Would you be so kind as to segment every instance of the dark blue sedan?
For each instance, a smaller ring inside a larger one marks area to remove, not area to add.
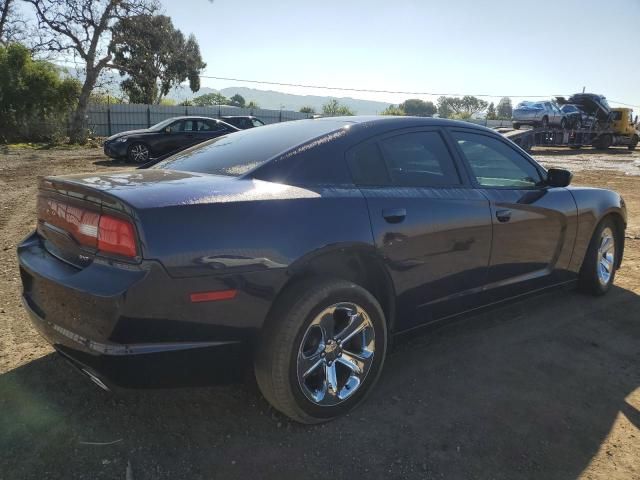
[[[401,117],[347,117],[304,120],[245,130],[204,142],[143,170],[44,178],[39,186],[37,229],[18,246],[23,302],[36,328],[61,354],[102,387],[176,385],[197,376],[207,381],[228,380],[231,374],[251,367],[263,394],[274,407],[300,423],[324,422],[349,411],[364,399],[378,379],[393,336],[485,306],[550,287],[576,285],[589,294],[602,295],[610,289],[622,260],[627,216],[623,199],[613,191],[569,186],[571,174],[565,170],[541,168],[528,154],[495,131],[465,123],[429,118]]]

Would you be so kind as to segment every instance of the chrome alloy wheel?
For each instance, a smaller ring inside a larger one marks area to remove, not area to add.
[[[297,378],[302,391],[309,400],[318,406],[334,406],[344,401],[353,395],[363,382],[372,365],[375,352],[374,327],[367,313],[358,305],[351,303],[339,303],[326,308],[316,316],[307,329],[305,333],[297,355]]]
[[[605,227],[601,233],[600,242],[598,249],[598,253],[597,274],[599,282],[604,286],[608,285],[613,272],[615,260],[615,242],[613,233],[610,227]]]
[[[137,144],[133,146],[132,145],[130,154],[133,161],[137,163],[141,163],[146,162],[149,158],[149,150],[147,146],[143,144]]]

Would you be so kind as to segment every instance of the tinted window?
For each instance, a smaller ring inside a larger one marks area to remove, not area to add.
[[[173,133],[182,132],[184,127],[184,122],[182,121],[176,121],[178,122],[171,123],[168,127],[171,133]]]
[[[457,185],[461,183],[452,158],[442,138],[438,132],[416,132],[396,136],[382,140],[381,145],[386,163],[393,183],[402,186],[434,186]]]
[[[235,176],[241,176],[263,164],[276,155],[307,141],[338,130],[352,122],[344,120],[321,119],[317,120],[304,120],[287,122],[239,131],[210,140],[176,154],[150,168],[162,168],[174,170]]]
[[[539,172],[531,162],[507,144],[497,139],[485,135],[462,132],[451,132],[461,149],[478,183],[483,186],[492,187],[532,187],[540,184],[542,180]]]
[[[191,120],[184,120],[184,131],[189,132],[196,132],[205,131],[218,130],[219,128],[217,122],[212,121],[208,121],[200,119],[195,119]]]
[[[356,185],[371,186],[382,186],[391,184],[388,172],[378,146],[377,142],[372,142],[356,147],[350,151],[347,157],[349,167],[353,180]]]

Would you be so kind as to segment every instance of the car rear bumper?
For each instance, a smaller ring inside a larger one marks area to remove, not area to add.
[[[109,384],[128,387],[146,387],[222,383],[236,380],[252,362],[252,345],[268,308],[266,302],[256,304],[241,291],[234,300],[193,304],[188,301],[190,291],[214,290],[230,282],[229,278],[215,279],[208,277],[178,279],[170,278],[161,265],[151,261],[128,269],[95,263],[81,270],[69,265],[47,252],[40,237],[34,233],[18,246],[18,255],[23,286],[22,301],[36,329],[53,347],[80,368]]]

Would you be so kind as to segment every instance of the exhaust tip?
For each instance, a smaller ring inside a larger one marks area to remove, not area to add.
[[[99,378],[87,370],[85,369],[81,369],[82,372],[89,377],[89,379],[99,387],[104,390],[108,392],[110,392],[111,391],[109,387]]]

